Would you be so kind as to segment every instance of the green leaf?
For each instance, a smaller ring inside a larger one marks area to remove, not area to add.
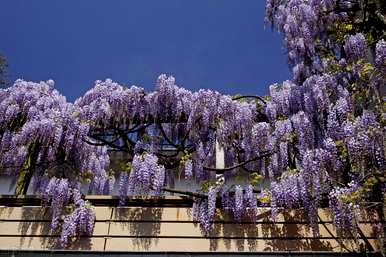
[[[262,176],[256,172],[255,172],[251,174],[250,175],[250,184],[254,186],[257,186],[261,180]]]

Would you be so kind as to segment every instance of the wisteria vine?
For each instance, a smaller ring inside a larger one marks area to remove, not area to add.
[[[194,197],[193,220],[198,221],[204,233],[210,233],[212,222],[220,210],[227,212],[238,221],[245,219],[255,220],[257,206],[271,206],[273,220],[283,208],[304,208],[312,227],[314,235],[318,235],[318,208],[328,201],[341,236],[345,230],[355,231],[361,208],[367,201],[383,202],[385,197],[386,143],[385,130],[386,120],[384,99],[386,76],[386,62],[385,19],[377,10],[385,10],[386,4],[381,1],[371,1],[365,5],[360,0],[267,0],[266,20],[284,35],[290,66],[293,70],[293,79],[269,86],[269,96],[227,96],[211,90],[190,91],[178,86],[173,76],[159,75],[154,92],[147,92],[138,86],[126,87],[110,80],[96,81],[95,86],[73,103],[69,103],[54,87],[53,80],[37,83],[18,80],[9,88],[0,90],[0,167],[3,174],[12,175],[17,179],[16,195],[26,194],[30,184],[50,208],[52,215],[51,231],[61,231],[61,245],[66,248],[73,236],[84,234],[92,236],[95,216],[93,208],[81,194],[112,194],[117,176],[120,204],[125,205],[128,196],[139,195],[159,196],[169,191]],[[186,192],[168,188],[167,180],[174,174],[201,187],[198,191]],[[125,157],[118,170],[111,171],[109,154],[116,151],[123,153]],[[224,167],[216,167],[216,154],[220,149],[224,154]],[[376,20],[380,15],[384,18],[383,22]]]

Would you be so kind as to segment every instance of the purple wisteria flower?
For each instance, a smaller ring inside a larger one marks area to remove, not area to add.
[[[367,48],[368,48],[366,40],[363,34],[359,33],[358,34],[350,36],[347,37],[345,41],[344,49],[348,58],[349,59],[355,61],[356,61],[367,56]]]

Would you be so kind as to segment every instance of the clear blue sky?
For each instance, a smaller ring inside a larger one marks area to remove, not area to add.
[[[280,35],[268,26],[264,30],[264,0],[106,0],[1,0],[0,9],[0,50],[8,59],[10,66],[10,78],[14,80],[18,78],[37,81],[53,78],[59,90],[71,101],[82,95],[85,91],[93,86],[95,80],[109,78],[124,84],[142,86],[152,91],[157,76],[162,73],[171,74],[176,77],[177,83],[189,89],[210,88],[228,94],[266,94],[269,85],[289,78],[289,72],[282,40]]]

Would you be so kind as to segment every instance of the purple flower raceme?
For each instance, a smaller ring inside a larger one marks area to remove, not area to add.
[[[334,13],[333,11],[336,4],[336,0],[320,1],[294,0],[284,1],[277,0],[273,1],[267,1],[266,8],[266,21],[271,22],[274,27],[284,34],[284,40],[289,53],[288,58],[290,66],[293,67],[293,74],[294,82],[300,83],[312,73],[316,71],[320,71],[320,66],[318,60],[317,45],[322,44],[328,46],[330,45],[329,38],[325,36],[329,27],[338,22],[344,20],[345,16],[344,13]],[[306,65],[304,63],[311,63]]]
[[[208,197],[208,218],[212,221],[215,215],[216,209],[217,195],[219,192],[220,191],[220,187],[218,186],[213,186],[209,188]]]
[[[63,209],[68,203],[70,199],[71,195],[69,185],[67,179],[60,179],[53,177],[49,182],[45,190],[42,194],[46,203],[51,202],[52,220],[51,225],[51,231],[55,231],[58,228],[60,215],[62,215]]]
[[[184,167],[184,171],[185,179],[191,179],[193,176],[193,165],[192,160],[188,159],[190,160],[185,161]]]
[[[233,214],[235,218],[237,221],[241,221],[241,219],[243,216],[245,209],[244,198],[243,187],[240,185],[236,185],[235,188],[235,203],[233,211]]]
[[[353,193],[358,190],[360,185],[359,185],[353,181],[349,183],[347,187],[337,187],[332,190],[330,194],[330,207],[332,208],[334,215],[334,220],[338,230],[339,235],[340,234],[344,233],[345,230],[350,229],[352,230],[356,228],[358,220],[360,215],[359,206],[358,204],[349,200],[349,195]]]
[[[383,39],[381,39],[381,40],[377,42],[376,46],[375,63],[380,69],[382,72],[386,72],[386,41]]]
[[[126,198],[128,191],[129,174],[126,172],[122,172],[120,173],[119,184],[119,194],[120,198],[119,203],[120,205],[124,205],[126,202]]]
[[[366,40],[363,34],[359,33],[358,34],[350,36],[347,37],[345,41],[344,49],[349,60],[356,61],[367,56],[367,48],[368,48]]]
[[[72,212],[64,217],[64,221],[60,241],[62,247],[68,246],[70,239],[75,236],[84,234],[88,236],[92,236],[94,228],[95,216],[95,212],[93,207],[89,206],[87,202],[82,199],[79,191],[75,190],[73,192],[73,196],[75,208]]]
[[[253,191],[253,186],[251,185],[246,185],[244,188],[245,192],[244,196],[246,209],[246,214],[254,221],[256,220],[257,202],[257,197],[255,193]]]
[[[136,154],[134,157],[132,164],[132,169],[129,176],[128,183],[128,189],[129,187],[128,193],[133,194],[144,194],[152,192],[157,194],[161,192],[165,179],[165,168],[161,165],[158,164],[158,159],[155,155],[146,153],[142,155]]]
[[[202,231],[204,234],[208,234],[210,231],[212,227],[208,214],[208,202],[205,200],[199,200],[194,202],[192,210],[193,217],[193,221],[198,222],[200,223],[200,227]]]

